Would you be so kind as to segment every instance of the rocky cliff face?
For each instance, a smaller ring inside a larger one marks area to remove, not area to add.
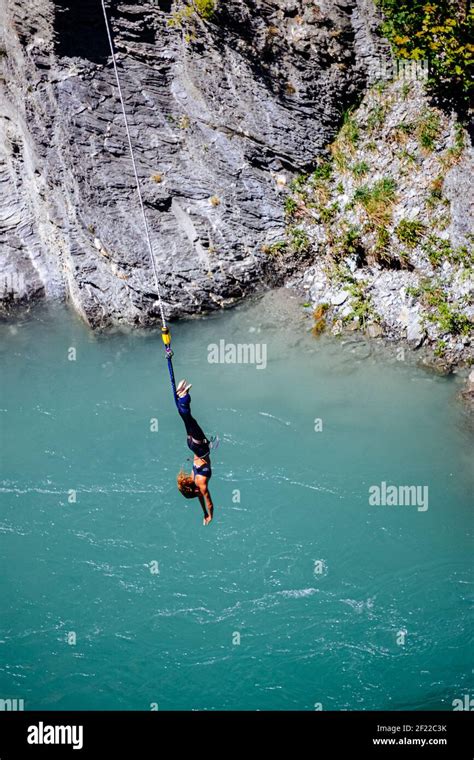
[[[407,341],[412,348],[426,347],[428,361],[447,371],[459,363],[473,361],[472,331],[474,322],[474,266],[473,249],[474,187],[470,179],[474,170],[474,153],[467,134],[453,114],[448,116],[431,103],[420,80],[401,77],[374,85],[346,121],[328,151],[327,160],[321,161],[314,172],[295,181],[287,203],[288,227],[284,245],[270,247],[269,252],[283,261],[288,257],[292,264],[301,249],[312,264],[294,278],[304,288],[315,311],[316,331],[329,328],[337,335],[344,329],[363,329],[368,335]]]
[[[166,309],[169,318],[221,307],[264,285],[275,275],[274,265],[261,248],[282,236],[284,222],[282,194],[291,177],[312,167],[316,157],[336,132],[342,112],[364,88],[368,63],[376,51],[373,8],[369,0],[309,3],[304,0],[228,0],[218,3],[214,18],[206,20],[195,13],[184,19],[178,13],[180,5],[166,0],[131,2],[112,1],[108,4],[117,50],[121,78]],[[31,0],[4,0],[2,11],[0,177],[2,188],[0,226],[3,309],[39,298],[68,299],[92,326],[154,323],[157,313],[153,281],[99,0]]]

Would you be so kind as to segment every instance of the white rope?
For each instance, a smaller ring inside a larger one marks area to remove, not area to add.
[[[127,118],[120,82],[116,61],[111,29],[107,15],[104,0],[101,0],[102,7],[107,33],[112,59],[119,96],[124,119],[129,148],[136,184],[137,191],[142,214],[146,237],[153,271],[161,318],[163,328],[166,328],[166,322],[158,279],[156,263],[150,236],[149,228],[142,197],[140,185],[133,149]]]

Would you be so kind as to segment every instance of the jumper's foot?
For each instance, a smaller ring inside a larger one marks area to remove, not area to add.
[[[183,397],[187,394],[192,386],[193,385],[189,383],[184,379],[179,382],[179,383],[176,390],[178,397],[182,398]]]

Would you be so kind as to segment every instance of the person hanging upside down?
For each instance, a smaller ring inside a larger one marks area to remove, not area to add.
[[[210,443],[199,425],[191,413],[191,398],[189,392],[191,385],[185,380],[181,380],[176,389],[176,406],[185,426],[187,435],[187,444],[194,456],[192,473],[188,474],[181,469],[177,477],[177,485],[180,492],[185,498],[198,498],[204,514],[203,525],[208,525],[213,519],[214,506],[208,487],[208,483],[212,475],[210,456]]]

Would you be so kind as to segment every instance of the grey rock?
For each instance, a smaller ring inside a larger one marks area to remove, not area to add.
[[[371,323],[367,325],[366,329],[366,333],[370,338],[374,338],[381,337],[383,334],[383,328],[377,323]]]
[[[169,26],[170,3],[113,4],[110,12],[118,55],[118,63],[166,313],[171,318],[224,307],[251,292],[278,281],[308,261],[287,262],[281,269],[262,250],[262,244],[279,238],[285,225],[281,193],[292,176],[308,168],[335,134],[342,112],[364,87],[369,63],[377,53],[371,46],[375,12],[366,0],[313,4],[300,0],[227,0],[219,4],[215,20],[207,22],[195,15],[188,30]],[[2,13],[5,31],[0,102],[4,116],[0,129],[0,182],[3,189],[0,222],[0,246],[7,285],[0,295],[4,312],[13,304],[38,298],[67,299],[91,326],[155,323],[158,313],[152,273],[99,2],[86,5],[47,0],[10,0]]]
[[[455,246],[472,245],[468,237],[474,233],[473,221],[474,217],[474,184],[472,180],[474,173],[474,152],[466,149],[463,153],[461,162],[455,164],[446,176],[443,187],[446,197],[450,202],[451,224],[449,230],[451,241]]]
[[[407,341],[417,348],[422,344],[425,336],[425,332],[422,326],[420,316],[417,311],[411,310],[408,317],[406,335]]]
[[[330,298],[330,303],[335,306],[337,306],[341,305],[346,301],[349,296],[349,292],[343,290],[332,294]]]

